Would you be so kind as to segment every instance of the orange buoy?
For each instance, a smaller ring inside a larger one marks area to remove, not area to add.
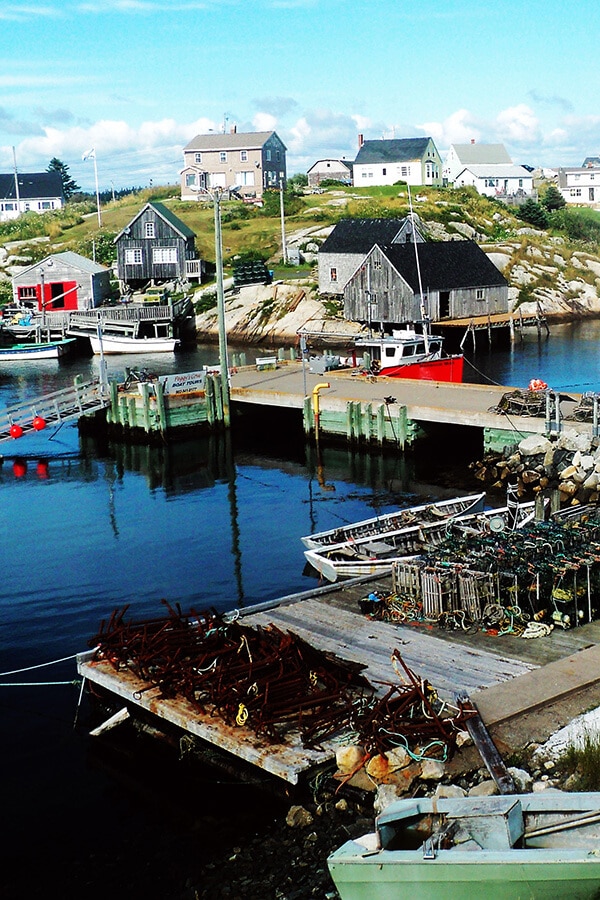
[[[40,416],[36,416],[33,420],[32,424],[35,431],[39,431],[43,430],[46,426],[46,420]]]
[[[9,431],[10,435],[13,439],[17,439],[23,435],[23,429],[20,425],[15,423],[16,424],[12,424]]]
[[[20,478],[25,476],[27,471],[27,463],[23,460],[15,460],[13,464],[13,472],[16,478]]]

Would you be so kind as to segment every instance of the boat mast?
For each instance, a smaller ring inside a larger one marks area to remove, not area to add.
[[[420,307],[422,320],[422,325],[425,349],[426,354],[429,352],[429,322],[424,302],[423,290],[419,258],[415,233],[415,219],[413,211],[410,185],[407,184],[409,203],[410,214],[412,226],[412,238],[415,254],[419,292]]]

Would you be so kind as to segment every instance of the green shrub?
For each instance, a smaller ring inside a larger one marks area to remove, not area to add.
[[[581,791],[600,791],[600,732],[584,730],[581,739],[570,744],[559,759],[559,768],[565,776],[572,776],[573,780],[572,785],[574,790]]]

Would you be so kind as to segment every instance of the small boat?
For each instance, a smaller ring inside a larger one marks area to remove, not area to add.
[[[420,334],[413,328],[393,329],[390,334],[384,334],[358,339],[355,343],[356,350],[368,353],[370,363],[369,370],[370,374],[398,378],[429,380],[462,384],[464,360],[463,354],[446,355],[443,350],[443,336],[429,334],[424,323],[423,330]]]
[[[443,518],[437,522],[433,521],[382,532],[374,536],[370,535],[314,549],[304,550],[304,556],[311,567],[323,577],[332,582],[342,578],[352,578],[373,575],[386,575],[392,572],[394,563],[424,554],[445,541],[452,534],[474,535],[524,527],[535,519],[536,511],[535,500],[516,506],[510,505],[485,511]]]
[[[485,492],[477,494],[437,501],[410,507],[336,528],[305,536],[300,539],[307,549],[315,549],[363,537],[379,535],[384,532],[429,522],[437,522],[455,516],[484,510]]]
[[[138,336],[113,333],[109,334],[105,333],[101,336],[89,334],[93,354],[122,354],[173,353],[180,343],[177,338],[158,336],[142,337]]]
[[[50,359],[59,359],[68,353],[76,342],[74,338],[68,338],[66,339],[37,343],[18,343],[7,346],[0,346],[0,362],[11,362],[30,361]]]
[[[598,897],[600,890],[600,793],[568,793],[546,791],[540,793],[445,799],[424,798],[399,800],[383,811],[376,820],[375,832],[346,843],[328,857],[328,866],[341,900],[464,900],[469,897],[500,900],[588,900]]]

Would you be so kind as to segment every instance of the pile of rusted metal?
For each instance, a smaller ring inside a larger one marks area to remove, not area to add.
[[[139,692],[159,687],[162,698],[184,697],[198,708],[199,714],[220,716],[228,725],[248,728],[268,742],[281,743],[290,731],[298,732],[305,747],[317,747],[331,737],[351,734],[373,753],[398,744],[409,747],[435,740],[444,746],[444,756],[449,756],[465,715],[459,710],[447,711],[437,701],[432,687],[407,669],[396,650],[393,658],[401,683],[380,686],[388,689],[382,697],[362,673],[366,666],[315,648],[294,633],[282,631],[275,626],[258,627],[243,625],[240,620],[214,611],[184,614],[165,603],[167,615],[160,618],[135,622],[126,619],[127,607],[114,613],[90,642],[96,659],[107,660],[117,672],[126,668],[146,685]]]

